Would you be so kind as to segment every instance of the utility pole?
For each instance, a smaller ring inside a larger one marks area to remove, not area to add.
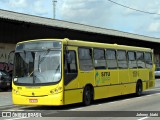
[[[53,0],[53,19],[55,19],[56,15],[56,4],[57,0]]]

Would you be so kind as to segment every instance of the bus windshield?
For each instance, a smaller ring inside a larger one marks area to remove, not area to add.
[[[61,78],[61,50],[53,50],[47,49],[49,50],[37,51],[23,51],[15,53],[14,71],[13,75],[15,84],[32,85],[52,84],[57,83]]]

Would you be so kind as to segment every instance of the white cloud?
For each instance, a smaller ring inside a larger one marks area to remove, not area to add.
[[[108,5],[106,2],[106,0],[63,0],[63,2],[61,6],[60,12],[61,16],[62,19],[68,21],[76,22],[84,24],[92,25],[95,26],[104,27],[104,23],[105,25],[108,20],[109,20],[111,15],[110,12],[111,5]]]
[[[160,15],[153,15],[145,13],[143,13],[133,10],[122,7],[110,2],[107,0],[56,0],[58,1],[56,5],[56,18],[59,19],[63,20],[68,21],[85,24],[110,29],[120,30],[119,31],[131,32],[135,34],[148,35],[155,37],[160,37],[160,34],[158,34],[160,31],[160,22],[159,24]],[[13,11],[18,12],[35,15],[39,16],[52,18],[53,12],[53,6],[52,1],[54,0],[0,0],[0,9],[10,10]],[[144,11],[152,12],[160,14],[160,1],[154,0],[150,1],[142,0],[114,0],[114,1],[127,6]]]
[[[9,4],[13,7],[23,8],[28,6],[27,1],[25,0],[9,0]]]
[[[151,23],[148,28],[148,31],[151,32],[159,32],[160,30],[160,22],[153,22],[155,23]]]
[[[39,16],[48,17],[48,14],[53,11],[51,11],[52,4],[52,0],[0,0],[0,9],[10,10],[13,11],[23,13],[35,15]]]
[[[35,13],[35,14],[42,15],[47,14],[47,7],[44,6],[44,4],[45,0],[36,0],[33,4],[32,8]]]

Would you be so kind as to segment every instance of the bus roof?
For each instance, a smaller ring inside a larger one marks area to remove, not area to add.
[[[107,48],[112,49],[129,50],[133,51],[131,50],[136,51],[150,51],[151,53],[152,49],[143,47],[130,46],[124,45],[113,44],[103,43],[94,42],[90,42],[79,40],[69,40],[68,38],[60,39],[54,39],[48,38],[50,39],[36,39],[32,40],[24,41],[17,43],[18,44],[29,42],[42,41],[58,41],[63,42],[63,44],[74,46],[88,47],[99,48]]]
[[[129,46],[125,45],[112,44],[102,43],[94,42],[90,42],[75,40],[67,40],[67,44],[69,45],[78,46],[86,47],[101,48],[106,48],[113,49],[117,49],[124,50],[122,49],[129,50],[133,50],[136,51],[134,50],[139,51],[150,51],[151,53],[152,49],[148,48],[142,47]]]

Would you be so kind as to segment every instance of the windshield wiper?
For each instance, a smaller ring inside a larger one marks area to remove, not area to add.
[[[44,56],[40,59],[41,54],[40,56],[39,54],[38,67],[38,71],[40,71],[40,67],[39,67],[42,61],[43,62],[45,59],[47,54],[48,55],[51,50],[50,48],[48,49],[47,50],[44,54]]]
[[[49,54],[47,53],[49,53],[51,49],[47,49],[47,50],[44,54],[44,55],[40,60],[40,56],[42,55],[39,55],[38,65],[38,69],[36,69],[34,70],[28,75],[29,77],[37,70],[39,71],[40,70],[39,67],[40,69],[39,65],[42,64],[40,63],[44,61],[46,57],[45,56]]]
[[[47,49],[47,50],[44,54],[44,56],[40,59],[41,54],[39,57],[39,59],[38,66],[43,60],[44,62],[45,57],[46,58],[45,56],[49,54],[47,53],[49,53],[51,49]]]

